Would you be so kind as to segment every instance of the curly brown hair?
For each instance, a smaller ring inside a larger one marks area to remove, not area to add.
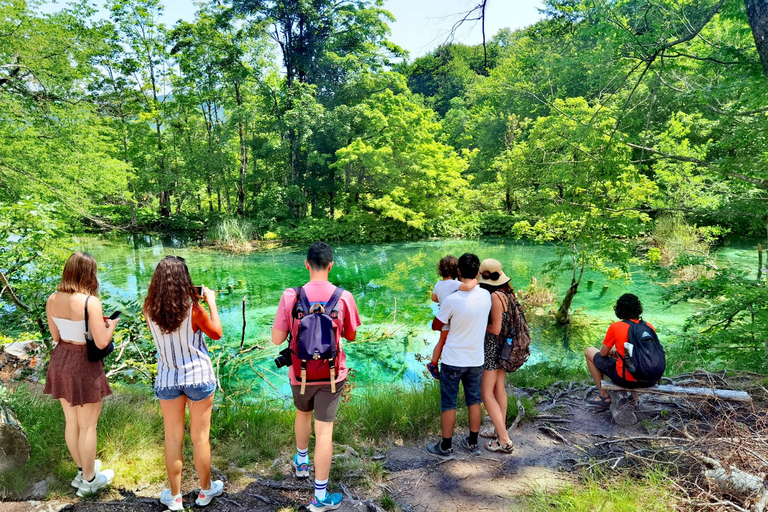
[[[91,254],[82,252],[75,252],[67,260],[64,267],[61,280],[56,289],[57,291],[71,294],[78,293],[95,296],[98,295],[99,284],[97,277],[97,264],[95,259]]]
[[[176,331],[189,313],[190,306],[197,303],[200,298],[193,284],[184,259],[176,256],[167,256],[158,263],[153,274],[144,304],[144,314],[160,327],[162,333],[166,334]]]
[[[458,260],[455,256],[451,255],[446,255],[439,261],[437,267],[439,275],[443,277],[450,277],[454,279],[458,278]]]

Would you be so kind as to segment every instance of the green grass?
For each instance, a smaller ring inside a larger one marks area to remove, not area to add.
[[[381,463],[368,459],[377,445],[394,441],[417,442],[440,431],[440,391],[437,383],[431,382],[423,386],[406,389],[393,385],[354,391],[349,402],[340,405],[335,426],[334,439],[338,445],[349,445],[362,454],[362,458],[343,456],[334,467],[334,475],[352,479],[357,475],[367,483],[384,475]],[[115,486],[130,488],[165,482],[166,476],[163,455],[164,428],[160,408],[149,386],[114,385],[115,394],[105,401],[98,428],[98,456],[106,468],[115,469]],[[213,463],[225,470],[230,462],[242,467],[258,465],[268,468],[277,457],[285,457],[294,450],[294,409],[269,402],[235,404],[225,401],[216,405],[212,418],[211,437]],[[27,432],[32,449],[30,462],[23,468],[0,475],[0,496],[23,494],[30,485],[52,475],[56,479],[49,487],[51,495],[69,495],[72,491],[69,484],[77,469],[68,452],[64,437],[65,421],[61,405],[38,389],[21,385],[10,393],[9,401]],[[191,443],[187,434],[184,447],[185,475],[194,475]],[[467,408],[460,405],[457,411],[457,429],[467,426]],[[518,412],[513,398],[510,402],[510,418]],[[533,402],[525,402],[526,411],[533,411]],[[460,392],[459,405],[464,403]]]
[[[235,250],[242,250],[250,247],[250,242],[256,238],[258,233],[255,227],[250,221],[240,218],[227,218],[219,221],[208,231],[208,240],[216,244]]]
[[[560,364],[549,362],[543,362],[534,364],[527,364],[522,368],[515,372],[507,375],[507,381],[518,387],[541,389],[545,388],[559,381],[568,382],[575,382],[588,381],[590,377],[586,367],[586,361],[582,366],[574,365]]]
[[[430,382],[419,388],[403,389],[395,385],[384,385],[380,387],[371,388],[353,396],[349,403],[340,405],[334,436],[340,442],[348,444],[363,439],[377,443],[397,439],[419,440],[429,433],[439,431],[440,421],[440,393],[438,383]],[[460,407],[457,411],[457,424],[466,424],[466,408]],[[459,404],[464,400],[459,397]]]
[[[529,499],[528,508],[531,512],[595,512],[671,512],[676,510],[674,497],[669,488],[667,477],[661,473],[653,472],[640,479],[633,479],[613,472],[604,476],[593,476],[581,484],[566,488],[555,494],[536,493]]]
[[[152,483],[166,479],[163,458],[163,424],[159,408],[152,398],[151,390],[126,388],[118,391],[116,397],[106,401],[99,420],[97,456],[102,460],[104,467],[115,469],[117,485],[135,488],[137,484]],[[0,475],[0,494],[22,494],[29,485],[51,476],[56,480],[48,486],[51,494],[65,494],[71,491],[69,483],[78,471],[67,450],[64,435],[65,418],[60,403],[37,390],[31,390],[22,384],[10,396],[10,403],[27,433],[31,448],[29,463],[23,468]]]
[[[213,452],[223,459],[241,466],[258,461],[266,461],[270,462],[282,452],[292,448],[294,444],[294,414],[292,409],[283,409],[260,402],[253,404],[227,404],[215,410],[212,415],[211,438]]]

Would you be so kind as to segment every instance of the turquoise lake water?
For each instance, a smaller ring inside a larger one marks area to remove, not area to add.
[[[335,245],[331,281],[348,290],[355,296],[363,323],[357,343],[346,345],[350,367],[357,369],[356,382],[361,385],[390,382],[417,383],[425,379],[423,364],[416,361],[416,354],[429,356],[438,336],[429,329],[429,324],[436,310],[430,299],[433,286],[438,279],[436,264],[443,255],[472,252],[483,258],[498,258],[516,289],[525,289],[535,276],[543,284],[542,264],[554,258],[553,247],[500,239],[447,240],[377,245]],[[190,246],[174,238],[124,236],[116,238],[82,238],[81,248],[93,254],[99,263],[101,289],[108,294],[113,305],[143,299],[155,265],[166,254],[180,255],[186,259],[194,282],[221,291],[217,299],[224,326],[224,337],[220,343],[232,354],[239,347],[242,329],[242,300],[246,296],[246,348],[255,344],[266,348],[250,355],[256,368],[275,386],[284,391],[287,380],[283,370],[275,370],[272,360],[278,349],[269,342],[269,334],[279,298],[285,288],[303,284],[309,278],[303,264],[307,247],[286,247],[247,254],[233,254]],[[695,304],[666,305],[662,299],[663,287],[639,268],[632,273],[631,280],[610,280],[598,273],[586,273],[573,303],[574,324],[566,329],[554,325],[548,314],[552,306],[534,308],[526,313],[532,328],[532,362],[551,361],[561,364],[581,364],[584,347],[591,345],[598,346],[607,325],[614,320],[612,307],[621,293],[632,292],[640,297],[645,309],[644,317],[656,327],[663,339],[672,337],[680,330],[685,319],[703,306]],[[717,255],[718,265],[739,267],[749,270],[757,267],[756,242],[740,241],[719,249]],[[559,301],[570,283],[570,275],[563,274],[551,286]],[[254,378],[253,371],[247,365],[238,376],[244,379]]]

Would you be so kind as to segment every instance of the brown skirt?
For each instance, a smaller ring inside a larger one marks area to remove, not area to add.
[[[104,397],[112,394],[104,370],[102,361],[94,362],[88,361],[85,344],[77,345],[61,341],[53,350],[48,367],[44,393],[49,394],[55,399],[65,398],[70,405],[74,406],[100,402]]]

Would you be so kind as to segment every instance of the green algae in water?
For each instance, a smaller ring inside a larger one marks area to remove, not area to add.
[[[437,307],[431,301],[432,288],[438,279],[436,264],[443,255],[473,252],[481,258],[498,258],[515,288],[525,288],[534,276],[543,284],[542,265],[553,257],[552,247],[502,239],[429,241],[378,245],[334,245],[335,262],[331,275],[332,282],[350,291],[355,297],[363,323],[356,342],[345,345],[350,368],[356,369],[355,381],[358,386],[385,383],[416,383],[426,379],[423,365],[415,355],[429,356],[439,336],[428,328]],[[272,361],[279,350],[270,343],[270,332],[280,295],[285,288],[304,284],[309,277],[304,266],[306,247],[287,247],[247,254],[233,254],[190,246],[177,239],[126,236],[118,238],[83,238],[81,248],[95,255],[100,267],[100,284],[113,302],[122,303],[143,299],[155,265],[164,255],[173,254],[186,258],[194,282],[221,291],[217,298],[225,335],[219,343],[233,352],[239,347],[242,327],[242,299],[247,295],[246,347],[256,344],[266,348],[251,356],[253,365],[284,393],[288,392],[285,369],[276,370]],[[549,314],[552,306],[534,308],[526,313],[532,328],[532,363],[546,361],[561,365],[583,365],[583,349],[589,346],[599,346],[607,326],[614,320],[613,305],[621,293],[632,292],[639,296],[644,304],[644,317],[656,327],[663,340],[672,338],[681,328],[685,319],[697,310],[694,304],[682,304],[670,307],[662,301],[663,287],[639,268],[632,273],[632,281],[609,280],[600,273],[585,272],[580,289],[574,300],[574,313],[571,326],[559,327]],[[724,247],[720,252],[724,264],[757,265],[753,246],[745,244]],[[564,274],[554,281],[553,287],[558,301],[570,283],[570,274]],[[237,378],[244,381],[259,380],[247,364],[240,367]]]

